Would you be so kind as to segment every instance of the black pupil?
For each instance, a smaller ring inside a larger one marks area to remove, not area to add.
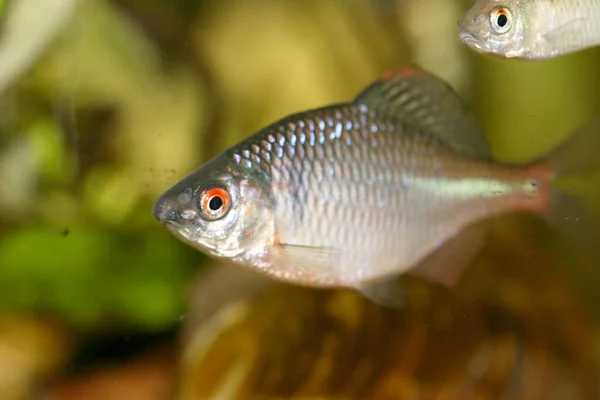
[[[209,200],[209,204],[208,205],[211,211],[218,211],[223,205],[223,199],[219,196],[214,196]]]
[[[504,14],[500,14],[497,19],[497,23],[499,27],[503,27],[508,23],[508,19],[506,15]]]

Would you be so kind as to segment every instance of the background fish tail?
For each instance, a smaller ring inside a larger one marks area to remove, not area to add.
[[[573,240],[575,245],[583,246],[589,253],[600,260],[600,115],[577,130],[567,141],[551,154],[547,160],[554,174],[552,183],[549,206],[546,210],[545,217],[565,235],[569,236]]]

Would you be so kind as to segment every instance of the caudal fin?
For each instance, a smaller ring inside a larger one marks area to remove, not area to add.
[[[551,168],[555,175],[551,187],[550,203],[546,215],[547,219],[563,233],[571,237],[577,245],[582,246],[600,259],[600,115],[578,129],[565,143],[552,153],[548,159]]]

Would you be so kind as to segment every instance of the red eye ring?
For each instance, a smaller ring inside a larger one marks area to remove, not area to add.
[[[230,195],[225,189],[217,187],[206,190],[201,197],[201,212],[209,219],[216,219],[225,215],[230,207]]]

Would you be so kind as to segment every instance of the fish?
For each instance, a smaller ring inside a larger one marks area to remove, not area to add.
[[[320,288],[345,288],[358,291],[380,305],[397,308],[403,305],[402,287],[397,283],[401,274],[408,273],[449,288],[453,287],[484,246],[493,218],[512,213],[527,212],[545,216],[561,225],[577,223],[570,230],[584,240],[597,226],[576,218],[586,208],[579,205],[579,197],[554,188],[555,181],[599,165],[600,161],[594,156],[600,148],[599,123],[593,124],[578,135],[574,145],[566,145],[544,159],[523,165],[506,164],[495,160],[481,127],[460,96],[442,79],[415,64],[384,76],[367,87],[354,100],[292,114],[275,122],[224,151],[184,177],[160,196],[154,204],[153,216],[182,241],[208,255],[251,269],[272,279],[297,285]]]
[[[459,23],[461,42],[476,52],[497,57],[531,61],[547,60],[600,45],[600,0],[477,0],[471,8],[466,11]]]

